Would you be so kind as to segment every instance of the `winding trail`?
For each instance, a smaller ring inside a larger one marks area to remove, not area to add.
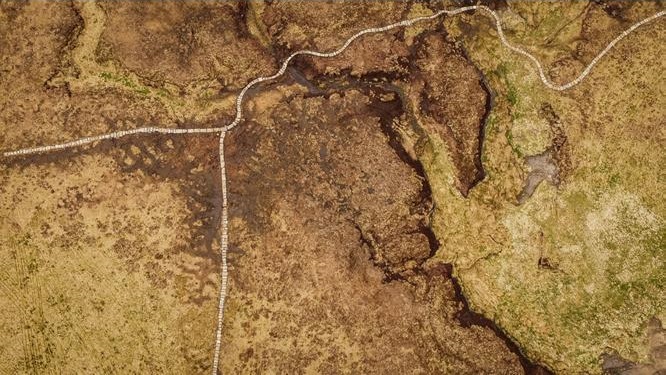
[[[525,50],[510,43],[504,33],[499,15],[488,7],[481,5],[463,7],[451,10],[441,10],[429,16],[425,16],[404,20],[381,27],[361,30],[346,40],[343,45],[336,50],[329,52],[320,52],[308,50],[300,50],[293,53],[284,60],[279,70],[274,75],[258,77],[248,83],[240,92],[236,100],[236,115],[232,122],[222,127],[206,128],[180,128],[146,127],[120,131],[82,138],[64,143],[19,149],[2,153],[4,157],[8,157],[56,151],[81,146],[103,140],[116,139],[131,135],[144,134],[198,134],[219,133],[219,155],[221,179],[221,190],[223,200],[221,217],[222,225],[220,238],[221,260],[219,301],[214,356],[212,370],[213,375],[218,373],[222,335],[224,311],[228,284],[228,266],[227,262],[228,242],[228,198],[224,152],[224,140],[227,132],[240,124],[242,120],[242,104],[249,89],[261,83],[273,80],[283,75],[288,67],[289,63],[296,57],[302,55],[327,58],[334,57],[342,53],[357,39],[365,35],[385,32],[392,29],[410,26],[419,22],[436,19],[444,15],[454,15],[470,11],[481,10],[490,15],[494,20],[497,32],[502,44],[512,51],[527,57],[536,68],[543,84],[552,90],[563,91],[572,88],[584,80],[596,64],[621,40],[641,26],[666,15],[666,11],[661,11],[634,24],[615,38],[600,52],[593,59],[581,73],[574,79],[567,83],[559,85],[553,82],[547,77],[541,64],[537,58]]]

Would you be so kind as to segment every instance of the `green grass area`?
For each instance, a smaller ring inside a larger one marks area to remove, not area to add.
[[[506,93],[505,98],[509,104],[513,107],[517,106],[519,103],[519,96],[517,87],[509,80],[508,75],[509,71],[509,67],[507,63],[501,62],[494,71],[490,72],[501,81],[507,89]]]
[[[147,95],[152,91],[147,87],[139,84],[127,77],[110,72],[102,72],[99,76],[106,81],[120,84],[130,89],[135,93],[142,95]],[[157,90],[157,94],[164,97],[168,95],[167,91],[163,89]]]

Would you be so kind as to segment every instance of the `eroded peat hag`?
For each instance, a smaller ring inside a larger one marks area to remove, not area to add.
[[[439,33],[423,33],[416,46],[412,72],[415,78],[411,80],[414,92],[419,92],[419,108],[421,115],[433,119],[424,125],[428,133],[437,135],[446,141],[451,151],[454,163],[458,171],[459,189],[463,196],[467,196],[470,190],[486,176],[481,160],[486,123],[492,109],[493,95],[482,72],[472,63],[462,47],[448,40],[443,31]]]
[[[451,279],[427,271],[432,267],[427,261],[438,244],[428,227],[430,197],[423,192],[427,183],[410,164],[402,160],[399,141],[381,125],[404,122],[401,105],[395,94],[370,86],[327,91],[320,81],[313,80],[326,96],[296,95],[278,102],[230,135],[227,153],[230,187],[231,242],[239,245],[239,252],[229,256],[235,270],[228,306],[245,306],[228,321],[223,347],[230,351],[222,359],[222,369],[228,372],[242,372],[261,364],[277,371],[290,371],[309,366],[320,372],[343,368],[372,373],[412,369],[430,372],[521,373],[520,361],[489,328],[479,326],[464,328],[455,318],[460,308]],[[384,351],[385,346],[407,348],[386,357]],[[295,340],[295,351],[275,350]],[[307,332],[322,332],[317,339]],[[260,96],[252,100],[260,103],[266,96]],[[237,337],[248,337],[247,342],[239,342]]]
[[[456,306],[455,321],[463,327],[468,328],[475,326],[490,329],[518,358],[525,374],[551,374],[547,368],[534,363],[521,352],[519,346],[491,320],[471,310],[457,279],[452,274],[453,265],[433,258],[441,246],[429,223],[434,205],[430,184],[420,161],[415,155],[416,150],[406,151],[410,144],[422,144],[427,136],[427,132],[420,128],[414,115],[406,102],[406,95],[403,89],[406,78],[393,75],[367,74],[357,77],[352,76],[348,70],[331,76],[321,75],[312,77],[310,81],[322,91],[321,95],[326,98],[334,94],[343,95],[347,91],[358,91],[370,98],[368,106],[378,118],[380,127],[386,138],[388,144],[403,163],[411,167],[421,184],[418,199],[413,202],[409,212],[419,212],[424,216],[419,220],[417,230],[428,238],[430,253],[402,260],[403,264],[411,264],[412,268],[406,269],[398,264],[386,261],[392,257],[384,253],[392,251],[374,240],[374,236],[367,234],[361,227],[357,226],[362,242],[369,250],[369,257],[375,266],[380,268],[384,274],[384,282],[402,281],[411,285],[416,293],[423,288],[427,289],[441,281],[436,278],[441,278],[454,289],[455,301],[450,301]],[[467,106],[479,105],[484,103],[474,103],[472,98]],[[417,138],[406,141],[407,134],[411,134]],[[310,66],[301,66],[302,70],[309,71]]]

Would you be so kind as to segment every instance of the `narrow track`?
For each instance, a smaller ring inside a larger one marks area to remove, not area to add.
[[[221,259],[219,304],[218,309],[214,357],[211,371],[214,375],[218,373],[223,326],[224,308],[227,295],[228,279],[228,266],[227,262],[228,242],[228,198],[224,152],[224,140],[227,132],[240,124],[242,120],[242,104],[249,89],[261,83],[273,80],[283,75],[288,67],[289,63],[296,57],[302,55],[327,58],[334,57],[342,53],[357,39],[365,35],[385,32],[392,29],[410,26],[419,22],[436,19],[444,15],[454,15],[470,11],[481,10],[490,15],[494,20],[500,41],[510,50],[528,58],[536,68],[543,84],[552,90],[561,91],[567,90],[575,86],[584,80],[599,61],[621,40],[641,26],[665,15],[666,11],[661,11],[634,24],[611,41],[587,66],[576,78],[569,82],[561,85],[554,83],[548,79],[541,64],[537,58],[522,48],[512,45],[507,39],[501,25],[501,19],[497,13],[486,6],[479,5],[463,7],[451,10],[441,10],[431,15],[404,20],[381,27],[361,30],[346,40],[342,46],[331,52],[320,52],[308,50],[300,50],[293,53],[286,58],[277,72],[270,76],[257,77],[246,85],[240,92],[236,100],[236,115],[232,122],[223,127],[205,128],[193,128],[181,129],[157,127],[147,127],[113,132],[100,135],[86,137],[64,143],[19,149],[2,153],[4,157],[8,157],[56,151],[80,146],[109,139],[116,139],[131,135],[156,133],[163,134],[198,134],[219,133],[219,154],[221,181],[221,191],[223,200],[221,217],[222,223],[220,239]]]

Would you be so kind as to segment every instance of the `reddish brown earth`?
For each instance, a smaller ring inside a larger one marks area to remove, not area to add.
[[[275,106],[230,135],[227,151],[231,197],[233,279],[230,301],[231,312],[223,345],[239,355],[224,357],[224,369],[230,372],[246,372],[260,367],[280,372],[296,372],[305,368],[324,373],[332,373],[344,368],[353,372],[374,373],[398,372],[519,373],[521,369],[519,360],[489,328],[478,326],[464,327],[457,318],[463,306],[459,303],[446,265],[426,263],[435,244],[429,239],[428,212],[432,204],[429,196],[422,196],[424,180],[390,145],[391,140],[382,130],[381,122],[388,115],[396,122],[404,121],[398,100],[383,102],[374,94],[350,90],[325,97],[294,97]],[[384,108],[398,107],[392,115]]]
[[[432,134],[436,134],[448,143],[448,147],[452,150],[452,159],[458,171],[459,189],[465,197],[471,188],[485,176],[481,160],[481,156],[485,122],[491,110],[492,100],[491,92],[482,74],[466,56],[463,48],[447,40],[444,32],[438,32],[425,33],[418,47],[414,64],[413,90],[421,93],[420,110],[424,116],[430,117],[433,121],[429,121],[427,131]]]

